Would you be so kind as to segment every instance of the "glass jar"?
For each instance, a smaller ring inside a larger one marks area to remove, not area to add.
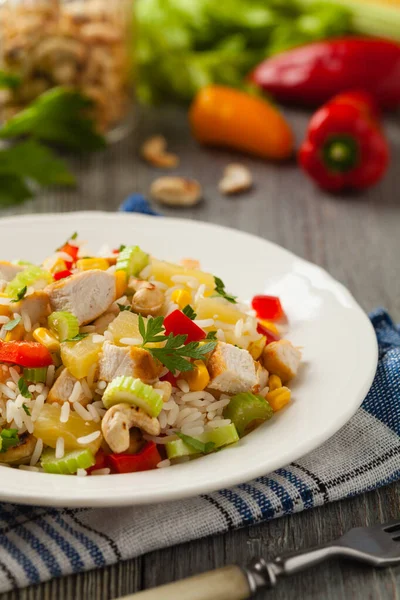
[[[4,121],[32,102],[38,95],[55,86],[65,86],[76,89],[93,100],[93,115],[99,132],[106,134],[112,140],[121,137],[132,120],[132,48],[133,0],[0,0],[0,60],[2,69],[18,76],[21,82],[13,88],[2,91],[0,99],[0,117]]]

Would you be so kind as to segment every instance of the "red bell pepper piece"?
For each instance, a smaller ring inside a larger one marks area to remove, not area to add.
[[[75,263],[77,260],[79,251],[79,247],[73,245],[69,243],[67,243],[58,250],[71,256],[72,260],[72,263]]]
[[[107,456],[107,461],[113,472],[120,473],[130,473],[155,469],[158,463],[162,460],[155,443],[153,442],[148,442],[139,453],[133,454],[111,454]]]
[[[0,362],[10,363],[29,368],[39,368],[48,366],[53,364],[52,356],[48,350],[38,342],[18,341],[13,341],[9,342],[0,342]]]
[[[72,273],[68,268],[67,270],[63,270],[55,273],[54,274],[53,276],[56,281],[63,279],[72,275]]]
[[[267,59],[257,66],[250,76],[255,83],[281,101],[312,106],[318,106],[345,90],[352,88],[360,88],[373,94],[379,106],[385,109],[393,109],[400,105],[400,44],[393,41],[373,38],[349,37],[332,40],[316,42],[288,51]]]
[[[172,334],[175,335],[187,335],[185,344],[196,341],[200,341],[206,338],[206,332],[199,327],[181,311],[177,309],[167,316],[164,320],[164,324],[166,335]]]
[[[258,318],[272,321],[279,320],[285,317],[285,313],[284,312],[279,298],[274,296],[264,295],[255,295],[252,300],[252,307],[256,312]]]
[[[389,147],[377,121],[377,111],[372,97],[358,91],[344,93],[335,97],[316,112],[311,119],[307,132],[307,136],[300,149],[298,157],[300,165],[323,189],[334,192],[346,189],[363,189],[376,184],[383,176],[389,164]]]
[[[160,378],[161,381],[166,381],[170,383],[172,387],[178,387],[177,384],[177,379],[169,370],[165,375]]]
[[[259,323],[257,326],[257,332],[260,334],[265,336],[267,340],[266,343],[267,345],[272,342],[277,341],[281,339],[279,335],[277,335],[273,332],[264,326]]]
[[[101,447],[95,456],[96,461],[94,466],[87,469],[86,470],[88,474],[91,474],[93,471],[101,469],[106,468],[109,466],[108,461],[108,455],[106,455],[104,451]]]

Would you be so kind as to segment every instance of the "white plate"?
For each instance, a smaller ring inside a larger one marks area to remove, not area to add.
[[[24,258],[31,261],[40,261],[75,231],[96,251],[106,242],[117,248],[121,243],[138,244],[158,257],[175,260],[185,257],[199,258],[203,268],[221,277],[229,290],[247,300],[257,293],[279,294],[290,322],[289,338],[296,344],[304,347],[304,359],[300,375],[292,384],[293,400],[281,413],[233,446],[194,461],[169,468],[133,474],[83,478],[43,474],[3,468],[1,472],[0,500],[51,506],[106,506],[151,503],[187,497],[240,483],[282,467],[319,446],[345,424],[361,404],[373,380],[377,363],[377,343],[370,321],[347,290],[324,271],[269,242],[251,235],[214,225],[186,220],[123,214],[89,212],[19,217],[0,219],[1,259]]]

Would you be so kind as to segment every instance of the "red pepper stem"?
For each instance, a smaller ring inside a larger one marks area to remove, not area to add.
[[[323,159],[326,165],[333,171],[344,173],[353,169],[359,162],[360,155],[359,150],[359,146],[357,142],[353,137],[346,135],[334,135],[329,137],[323,146],[322,151]]]

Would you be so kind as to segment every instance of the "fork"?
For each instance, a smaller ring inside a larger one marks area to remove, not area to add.
[[[385,567],[400,564],[400,520],[389,523],[351,529],[338,539],[323,545],[304,551],[298,551],[267,561],[262,558],[254,560],[248,567],[244,568],[234,565],[208,572],[163,586],[123,597],[117,600],[199,600],[244,600],[251,597],[263,587],[271,588],[275,586],[279,577],[293,574],[313,566],[327,559],[339,557],[355,560],[377,567]]]

